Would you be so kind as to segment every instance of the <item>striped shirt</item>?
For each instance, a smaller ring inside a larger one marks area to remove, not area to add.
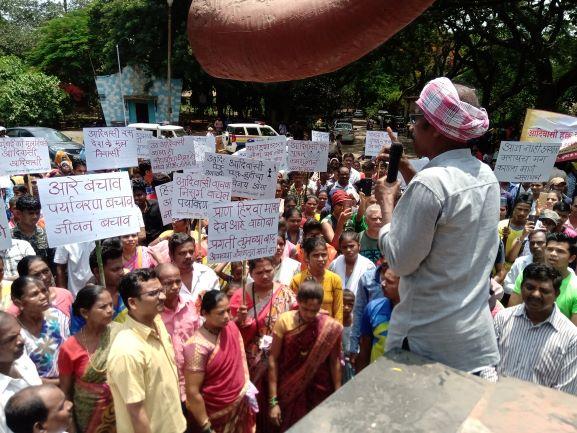
[[[495,317],[494,323],[501,360],[497,367],[497,374],[513,377],[577,395],[577,327],[568,319],[564,316],[556,305],[552,313],[546,321],[534,325],[526,314],[524,304],[500,311]]]

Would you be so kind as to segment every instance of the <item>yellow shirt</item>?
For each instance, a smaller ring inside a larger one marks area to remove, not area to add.
[[[323,297],[322,309],[326,310],[328,314],[342,324],[343,322],[343,289],[342,282],[339,276],[331,271],[325,270],[325,272],[322,284],[324,294]],[[308,270],[307,270],[294,276],[290,284],[291,289],[296,295],[301,284],[301,283],[312,277]]]
[[[512,248],[514,240],[520,237],[523,233],[523,229],[519,230],[515,230],[510,227],[509,230],[510,231],[505,247],[505,256],[509,253]],[[498,223],[498,232],[501,239],[503,238],[503,229],[508,226],[509,220],[503,220]],[[511,267],[511,263],[507,262],[505,263],[505,267],[508,271]]]
[[[186,428],[186,421],[182,412],[177,371],[173,349],[168,333],[159,315],[154,319],[156,330],[136,321],[129,315],[116,334],[108,356],[107,371],[108,383],[112,392],[118,433],[135,433],[126,405],[133,403],[144,402],[144,408],[149,420],[152,433],[163,433],[167,432],[182,433]]]
[[[1,281],[0,304],[0,311],[4,311],[9,308],[12,304],[11,295],[11,289],[12,281],[8,281],[4,280],[2,281]]]

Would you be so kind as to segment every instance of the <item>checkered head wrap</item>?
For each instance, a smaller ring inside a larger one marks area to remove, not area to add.
[[[449,138],[459,142],[466,142],[471,139],[482,136],[488,130],[489,124],[489,120],[487,112],[484,108],[477,108],[467,103],[460,100],[457,90],[451,81],[448,78],[442,77],[430,81],[423,89],[416,103],[422,110],[427,121],[435,127],[440,133]]]

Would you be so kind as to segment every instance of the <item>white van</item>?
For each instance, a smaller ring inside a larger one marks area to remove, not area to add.
[[[173,125],[164,125],[152,123],[134,123],[127,126],[133,128],[140,130],[148,131],[152,131],[154,137],[159,138],[173,138],[185,136],[186,134],[185,130],[181,126]]]

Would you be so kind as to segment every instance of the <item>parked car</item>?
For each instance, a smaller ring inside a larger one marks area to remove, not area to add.
[[[154,123],[134,123],[127,126],[133,128],[140,130],[150,131],[153,132],[153,136],[157,138],[172,138],[181,137],[187,135],[183,127],[175,125],[162,125]]]
[[[61,150],[65,151],[71,158],[78,156],[84,147],[83,144],[75,142],[70,138],[59,131],[51,128],[41,127],[15,127],[11,128],[7,128],[6,136],[11,137],[34,137],[47,139],[50,159],[53,161],[57,152]]]
[[[246,142],[252,138],[263,137],[280,136],[271,126],[252,123],[234,123],[227,126],[226,130],[222,136],[222,142],[225,150],[232,154],[245,147]]]
[[[354,131],[353,124],[349,122],[337,122],[333,130],[335,137],[339,134],[342,136],[341,141],[344,143],[354,143]]]
[[[364,117],[364,111],[360,109],[356,109],[354,112],[353,116],[356,118],[360,118]]]

